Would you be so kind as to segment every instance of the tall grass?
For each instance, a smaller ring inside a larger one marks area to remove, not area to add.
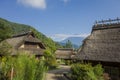
[[[3,80],[43,80],[45,72],[46,72],[47,68],[44,64],[44,60],[40,59],[41,60],[36,59],[35,56],[26,54],[21,54],[23,55],[19,55],[16,57],[5,57],[1,59],[2,61],[0,63],[0,70],[2,70],[2,74],[1,72],[0,76],[2,76],[0,80],[2,79]]]

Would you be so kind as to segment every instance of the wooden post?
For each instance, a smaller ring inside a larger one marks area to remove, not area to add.
[[[11,73],[11,79],[9,80],[13,80],[13,78],[14,68],[12,66]]]

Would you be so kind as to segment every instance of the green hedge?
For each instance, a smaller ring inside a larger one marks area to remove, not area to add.
[[[71,68],[72,74],[71,73],[72,80],[103,80],[103,69],[101,65],[99,64],[95,66],[93,66],[90,64],[73,64]]]

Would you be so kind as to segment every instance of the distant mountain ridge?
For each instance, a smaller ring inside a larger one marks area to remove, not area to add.
[[[65,44],[68,40],[72,42],[73,46],[73,47],[78,48],[79,48],[80,45],[82,45],[82,41],[86,38],[82,37],[69,37],[64,40],[59,42],[61,45],[65,45]]]

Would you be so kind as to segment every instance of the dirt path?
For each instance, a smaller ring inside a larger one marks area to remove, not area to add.
[[[60,68],[55,70],[48,71],[48,73],[46,75],[46,80],[69,80],[67,79],[63,76],[63,73],[66,73],[70,71],[70,66],[60,65]]]

